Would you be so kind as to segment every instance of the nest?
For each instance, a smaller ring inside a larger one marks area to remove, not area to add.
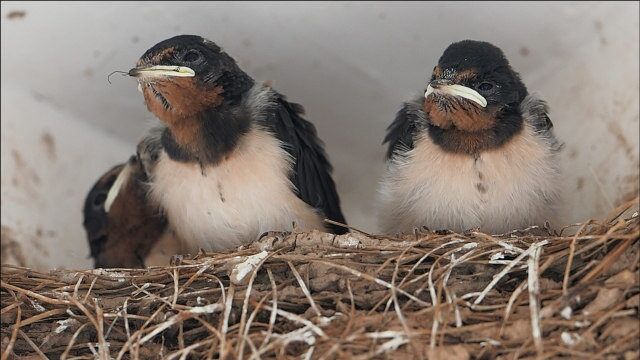
[[[416,230],[413,234],[391,237],[370,235],[356,230],[341,237],[318,232],[273,234],[232,253],[202,253],[192,257],[175,258],[170,266],[139,270],[126,269],[40,272],[12,266],[2,266],[2,358],[122,359],[251,358],[356,359],[410,357],[434,359],[595,358],[638,359],[640,344],[640,326],[638,320],[640,293],[639,269],[640,227],[636,200],[614,211],[608,219],[573,225],[554,233],[537,227],[500,235],[489,235],[472,231],[462,234]]]

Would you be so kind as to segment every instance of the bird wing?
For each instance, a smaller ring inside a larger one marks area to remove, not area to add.
[[[144,184],[147,178],[140,161],[138,157],[132,156],[128,163],[115,166],[99,178],[85,199],[84,210],[84,226],[96,267],[140,267],[144,265],[144,258],[161,236],[166,227],[166,219],[155,207],[148,203]]]
[[[541,121],[541,126],[545,131],[549,131],[550,130],[553,128],[553,124],[550,118],[549,118],[548,114],[544,114],[543,119],[542,123]]]
[[[89,192],[85,200],[83,211],[83,223],[89,244],[90,248],[90,254],[94,259],[98,256],[107,240],[107,213],[105,209],[105,204],[108,194],[116,179],[126,165],[123,163],[113,167],[101,176],[96,182]]]
[[[397,113],[393,122],[387,128],[387,132],[383,144],[389,143],[386,155],[387,160],[391,159],[394,155],[413,149],[414,145],[415,135],[419,128],[419,124],[424,123],[424,113],[417,102],[405,102]]]
[[[269,110],[267,116],[263,119],[264,125],[283,143],[286,150],[292,157],[294,164],[290,179],[297,190],[297,196],[306,203],[323,214],[327,218],[342,223],[346,223],[341,210],[339,197],[337,193],[335,184],[331,176],[332,168],[325,152],[323,142],[318,138],[315,126],[303,117],[305,111],[301,105],[288,102],[283,95],[275,93],[275,106]],[[329,224],[327,227],[336,234],[341,234],[346,232],[345,228]]]
[[[563,142],[562,142],[556,138],[553,132],[553,128],[554,126],[548,114],[549,111],[546,102],[534,96],[531,95],[524,99],[520,106],[520,110],[525,121],[530,124],[538,135],[546,139],[554,152],[560,151],[564,146]]]

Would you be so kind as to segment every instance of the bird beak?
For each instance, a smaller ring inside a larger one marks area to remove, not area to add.
[[[155,65],[155,66],[135,68],[131,69],[128,73],[128,75],[133,77],[140,78],[147,78],[170,77],[195,77],[195,71],[189,67],[168,65]]]
[[[118,175],[116,179],[110,189],[107,195],[106,199],[104,203],[104,208],[105,212],[109,212],[110,208],[117,196],[120,191],[128,180],[131,172],[131,167],[128,163],[121,171]]]
[[[474,102],[482,107],[486,107],[487,103],[487,100],[475,90],[468,87],[456,84],[444,84],[435,81],[429,84],[425,93],[425,98],[429,96],[430,94],[435,93],[445,94],[454,96],[458,96],[469,100]]]

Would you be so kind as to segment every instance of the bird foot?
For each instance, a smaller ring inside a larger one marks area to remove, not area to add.
[[[184,255],[179,255],[175,254],[177,255],[172,255],[170,259],[170,265],[175,266],[180,266],[184,258]]]
[[[453,233],[452,231],[445,229],[441,229],[437,230],[434,230],[433,232],[438,235],[448,235]]]
[[[274,237],[276,241],[277,240],[281,240],[285,238],[287,236],[291,234],[291,232],[289,231],[267,231],[262,234],[258,237],[258,241],[268,237]]]

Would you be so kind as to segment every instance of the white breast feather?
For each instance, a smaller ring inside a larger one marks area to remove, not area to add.
[[[460,231],[476,228],[493,233],[499,233],[532,225],[543,225],[545,220],[553,220],[560,184],[559,177],[558,156],[544,137],[537,136],[532,126],[525,122],[523,130],[499,148],[482,153],[478,160],[468,155],[445,152],[426,135],[417,138],[413,149],[404,157],[398,157],[389,164],[379,189],[379,213],[381,230],[388,233],[409,232],[415,227],[426,226],[432,230],[449,229]]]
[[[288,175],[291,168],[290,156],[281,146],[279,141],[263,129],[253,128],[241,141],[230,157],[217,165],[205,168],[205,176],[198,164],[182,163],[171,160],[166,153],[162,151],[152,177],[150,196],[164,211],[168,218],[170,225],[179,237],[184,240],[190,251],[196,251],[200,247],[209,250],[218,251],[230,249],[254,240],[263,232],[290,230],[294,221],[299,229],[324,229],[321,218],[316,211],[296,196]]]

